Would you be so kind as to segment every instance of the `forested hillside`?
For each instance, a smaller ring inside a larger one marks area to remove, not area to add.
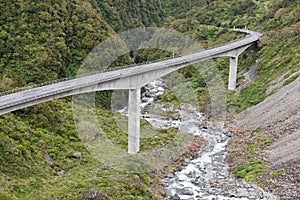
[[[286,79],[290,75],[299,70],[299,38],[300,23],[299,22],[299,7],[296,1],[247,1],[215,1],[178,1],[164,1],[166,6],[173,9],[168,10],[172,17],[167,18],[166,25],[170,25],[174,28],[192,35],[196,35],[203,30],[209,37],[211,32],[205,26],[211,26],[230,28],[236,27],[249,29],[263,32],[264,34],[259,43],[258,49],[254,50],[253,47],[241,56],[239,67],[239,71],[247,69],[257,61],[261,61],[257,69],[257,81],[243,89],[239,95],[229,96],[229,105],[238,106],[238,112],[250,106],[260,102],[271,92],[266,92],[270,82],[282,74],[287,72]],[[225,75],[228,73],[228,62],[218,58],[215,63],[219,63],[219,67]],[[241,76],[238,85],[244,81],[243,76]],[[195,37],[197,40],[202,41],[204,37]],[[185,10],[186,6],[192,9]],[[201,24],[205,28],[199,28]],[[223,80],[227,81],[226,75]]]
[[[240,56],[238,86],[241,86],[238,92],[227,92],[228,110],[239,112],[262,101],[281,87],[290,83],[298,77],[300,68],[299,39],[300,25],[299,20],[300,10],[298,2],[294,0],[264,1],[232,0],[228,1],[218,0],[156,0],[146,1],[136,0],[132,1],[118,0],[84,0],[10,1],[0,0],[0,92],[70,76],[75,75],[86,55],[99,43],[118,32],[137,27],[160,26],[175,29],[188,35],[201,43],[205,47],[214,46],[241,36],[228,31],[230,27],[247,28],[264,33],[258,45],[252,47]],[[71,98],[64,98],[17,111],[0,117],[0,199],[82,199],[82,194],[90,188],[95,188],[114,199],[161,199],[157,191],[150,190],[152,182],[157,183],[159,178],[143,174],[129,174],[108,168],[92,157],[78,137],[73,120]],[[110,107],[100,102],[97,111],[100,123],[112,138],[119,138],[122,148],[126,148],[126,133],[118,128],[110,111],[99,107]],[[197,91],[202,106],[210,101],[204,80],[190,68],[186,68],[181,71]],[[147,51],[135,52],[136,62],[151,60],[170,55],[170,52]],[[227,83],[229,59],[220,58],[214,61],[223,74],[224,82]],[[143,126],[157,132],[160,141],[164,142],[175,134],[175,130],[164,131],[152,128],[146,123],[142,122]],[[249,162],[239,162],[232,164],[235,177],[244,178],[249,176],[240,177],[239,166],[246,166]],[[254,79],[247,80],[245,73],[254,66],[255,70]],[[162,100],[170,101],[177,100],[168,92]],[[254,182],[262,171],[253,176],[253,171],[248,172]],[[104,103],[109,101],[109,93],[105,93]],[[249,145],[256,145],[257,140],[249,141]],[[150,141],[145,141],[145,149],[149,148]],[[267,143],[269,136],[261,139]],[[261,144],[260,148],[267,148],[266,144]],[[56,175],[60,171],[65,175]],[[243,159],[242,154],[238,159]],[[243,83],[249,81],[248,85]]]
[[[59,78],[66,77],[76,74],[81,62],[90,50],[106,38],[114,34],[113,29],[102,20],[97,12],[92,7],[89,3],[80,1],[44,1],[40,2],[34,1],[15,1],[14,3],[10,1],[2,1],[0,7],[1,11],[0,22],[0,36],[1,40],[0,47],[1,56],[0,71],[0,79],[1,85],[0,90],[7,90],[29,84],[38,83]]]
[[[136,0],[129,1],[99,0],[91,0],[92,4],[95,8],[101,12],[103,18],[113,27],[116,32],[124,31],[132,28],[141,27],[158,26],[163,19],[164,15],[164,11],[161,4],[161,0],[150,0],[146,1]]]
[[[138,178],[134,175],[103,167],[97,172],[97,168],[102,164],[97,160],[93,159],[79,138],[73,121],[71,98],[66,98],[61,100],[52,101],[1,116],[0,117],[0,199],[81,199],[84,192],[91,188],[96,188],[102,192],[106,193],[113,199],[140,197],[156,198],[147,187],[140,188],[139,183],[150,185],[147,176],[140,175]],[[0,66],[0,92],[17,88],[75,75],[86,55],[99,43],[114,34],[114,30],[101,18],[101,15],[88,1],[0,1],[0,55],[1,59]],[[121,131],[115,123],[109,111],[98,109],[100,120],[108,133],[118,133],[117,137],[126,142],[127,134]]]

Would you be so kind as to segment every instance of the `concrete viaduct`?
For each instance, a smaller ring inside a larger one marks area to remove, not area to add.
[[[141,87],[150,82],[172,72],[189,65],[213,58],[226,56],[230,58],[229,80],[228,89],[231,90],[235,90],[236,84],[238,60],[238,56],[250,46],[257,41],[262,34],[254,31],[238,29],[233,29],[236,31],[248,34],[245,38],[216,47],[211,49],[194,52],[190,54],[156,62],[112,71],[91,74],[49,84],[38,87],[26,89],[0,97],[0,115],[20,109],[45,102],[55,99],[85,93],[106,90],[129,89],[128,118],[128,153],[133,154],[139,152],[140,144],[140,97]]]

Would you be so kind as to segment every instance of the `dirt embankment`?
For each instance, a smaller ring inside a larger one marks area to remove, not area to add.
[[[262,176],[262,185],[280,197],[280,199],[300,199],[300,116],[300,77],[288,85],[279,89],[275,94],[269,97],[259,104],[248,109],[234,117],[234,123],[231,123],[227,129],[236,136],[233,142],[234,145],[229,145],[229,151],[233,149],[236,153],[239,147],[241,152],[245,152],[243,143],[247,143],[248,138],[250,141],[254,134],[268,136],[272,139],[272,143],[268,146],[258,150],[257,156],[268,162],[269,171]],[[233,167],[238,165],[239,158],[235,159],[233,156],[229,157],[229,165]],[[275,171],[278,170],[283,170],[284,173],[277,176],[270,176],[270,171]]]

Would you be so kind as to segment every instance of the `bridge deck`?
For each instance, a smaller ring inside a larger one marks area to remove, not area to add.
[[[54,83],[35,88],[31,88],[21,91],[0,97],[0,114],[4,114],[10,111],[2,111],[4,109],[28,102],[58,94],[67,93],[73,90],[88,86],[115,80],[120,79],[142,73],[172,66],[197,63],[197,62],[212,58],[221,54],[250,44],[258,40],[261,34],[256,32],[251,31],[247,31],[240,29],[235,30],[249,34],[251,34],[245,38],[216,47],[206,50],[198,51],[187,54],[177,57],[148,64],[142,64],[137,66],[106,72],[91,74],[85,75],[87,76],[76,77],[72,79]]]

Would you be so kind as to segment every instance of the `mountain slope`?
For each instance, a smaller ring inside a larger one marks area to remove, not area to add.
[[[300,149],[299,150],[300,114],[300,78],[297,78],[295,81],[281,88],[277,92],[260,103],[242,112],[235,117],[235,122],[229,125],[232,133],[236,136],[229,147],[229,156],[226,158],[234,171],[235,176],[253,181],[275,193],[283,199],[300,199],[299,186],[299,176],[300,170],[299,165],[300,159],[299,155]],[[246,168],[245,162],[253,158],[259,158],[270,168],[257,176],[256,180],[252,179],[251,174],[255,174],[255,165],[253,170],[243,172]],[[244,168],[239,167],[244,165]]]
[[[102,192],[107,193],[112,199],[118,199],[122,197],[126,199],[143,197],[156,199],[155,195],[149,191],[149,176],[141,174],[137,176],[108,168],[97,169],[104,164],[93,158],[80,139],[76,130],[72,112],[72,105],[71,98],[65,98],[45,103],[0,116],[0,199],[81,199],[84,192],[91,188],[96,188]],[[114,31],[106,22],[101,19],[100,14],[86,1],[22,1],[0,1],[0,59],[0,92],[16,88],[69,76],[75,75],[81,63],[91,49],[108,37],[114,35]],[[115,123],[111,111],[97,108],[97,111],[102,125],[108,133],[116,134],[123,145],[127,138],[127,134],[119,129]],[[161,134],[168,134],[173,131],[167,132]],[[159,130],[152,130],[157,131],[159,136]]]
[[[145,27],[158,26],[161,22],[164,16],[164,12],[161,4],[161,0],[152,0],[142,1],[140,0],[124,1],[100,0],[91,0],[92,4],[101,12],[104,19],[113,27],[116,32],[124,31],[130,29],[140,27]]]
[[[2,1],[0,5],[0,12],[2,13],[0,17],[0,50],[1,54],[0,77],[0,90],[6,90],[34,83],[39,83],[64,77],[75,75],[79,67],[81,62],[89,51],[107,37],[111,36],[114,32],[99,16],[99,14],[93,9],[89,3],[80,1],[64,1],[45,1],[41,2],[33,1],[17,1],[13,3],[8,1]]]

